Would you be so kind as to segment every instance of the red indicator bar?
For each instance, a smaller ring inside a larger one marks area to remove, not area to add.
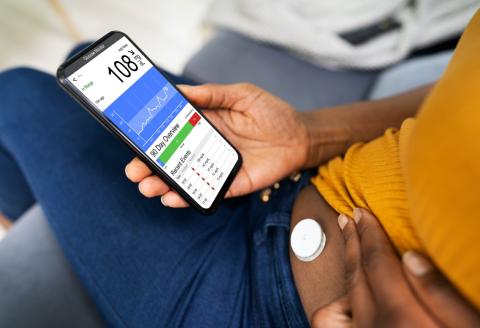
[[[199,114],[198,113],[194,113],[189,120],[189,123],[193,126],[195,126],[201,118]]]

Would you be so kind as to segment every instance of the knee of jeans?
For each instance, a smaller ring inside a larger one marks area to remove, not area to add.
[[[2,88],[7,87],[13,83],[24,82],[28,82],[41,76],[48,75],[45,73],[40,71],[33,68],[20,66],[21,67],[14,67],[0,72],[0,87]]]
[[[18,67],[3,71],[0,75],[0,114],[3,121],[12,115],[19,116],[29,115],[37,112],[41,103],[41,99],[45,99],[48,93],[48,88],[57,88],[56,84],[53,77],[47,74],[31,68],[23,67]]]

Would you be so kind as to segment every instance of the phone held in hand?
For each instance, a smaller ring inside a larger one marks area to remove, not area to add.
[[[242,162],[241,155],[219,132],[156,67],[129,37],[122,32],[112,31],[87,48],[65,62],[57,69],[57,80],[64,90],[74,98],[95,118],[108,130],[129,146],[145,164],[193,207],[206,215],[214,212],[241,166]]]

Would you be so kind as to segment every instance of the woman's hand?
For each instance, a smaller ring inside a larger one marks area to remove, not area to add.
[[[325,307],[317,310],[312,319],[312,327],[399,327],[480,327],[480,315],[432,265],[430,261],[415,252],[404,253],[402,264],[388,238],[376,218],[365,210],[356,209],[354,213],[354,222],[343,215],[339,216],[339,224],[345,238],[347,295]]]
[[[220,85],[208,84],[200,86],[178,86],[181,90],[194,105],[203,110],[204,114],[227,139],[239,150],[243,158],[243,165],[227,193],[227,197],[244,195],[268,186],[290,174],[294,171],[303,168],[307,160],[309,148],[309,141],[305,125],[299,114],[286,102],[255,86],[243,83],[231,85]],[[141,161],[136,157],[126,166],[126,175],[132,182],[139,183],[139,191],[147,197],[161,196],[163,205],[173,207],[184,207],[188,205],[177,193],[173,191]]]

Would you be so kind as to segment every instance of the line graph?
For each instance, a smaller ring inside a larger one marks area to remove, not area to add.
[[[186,99],[162,76],[158,70],[152,68],[109,106],[103,113],[115,124],[133,141],[142,149],[146,150],[172,121],[187,103]]]
[[[136,134],[143,137],[142,134],[145,130],[145,129],[149,124],[155,117],[165,106],[168,102],[176,93],[174,89],[168,85],[165,85],[140,111],[130,120],[128,122],[129,125]]]

